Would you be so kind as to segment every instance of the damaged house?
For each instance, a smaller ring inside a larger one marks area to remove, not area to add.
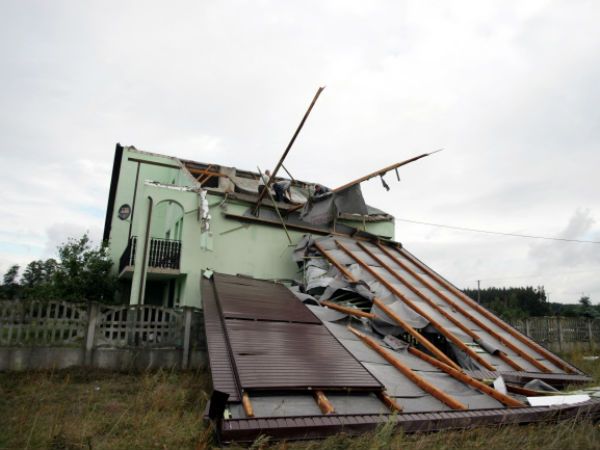
[[[249,441],[261,434],[288,439],[319,438],[338,431],[361,432],[391,420],[408,432],[493,424],[526,423],[600,413],[600,401],[593,398],[558,398],[556,389],[591,380],[586,374],[519,332],[469,298],[395,239],[393,217],[363,202],[359,181],[316,197],[313,183],[291,180],[290,203],[277,202],[267,188],[265,195],[259,194],[259,173],[154,154],[116,145],[104,236],[114,260],[124,302],[172,307],[191,306],[202,308],[214,392],[206,415],[214,421],[222,441]]]

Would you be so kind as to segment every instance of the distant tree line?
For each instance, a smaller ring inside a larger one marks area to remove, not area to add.
[[[592,305],[591,299],[583,295],[577,304],[566,304],[554,302],[549,302],[543,286],[535,287],[521,287],[497,288],[493,287],[482,289],[464,289],[465,293],[476,302],[480,298],[480,304],[507,320],[524,319],[537,316],[552,316],[600,318],[600,305]]]
[[[58,259],[37,260],[30,262],[21,273],[18,265],[12,265],[4,275],[0,287],[0,299],[9,300],[18,300],[35,299],[39,300],[94,301],[109,303],[113,302],[117,281],[115,276],[111,274],[112,262],[108,256],[107,249],[105,245],[93,246],[88,235],[84,234],[81,238],[72,238],[58,247]]]

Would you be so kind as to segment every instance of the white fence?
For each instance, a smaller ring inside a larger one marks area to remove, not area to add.
[[[58,301],[1,301],[0,306],[0,350],[11,349],[18,360],[22,355],[37,354],[37,359],[46,359],[40,357],[40,348],[57,348],[70,349],[68,360],[82,359],[82,364],[94,365],[101,353],[105,356],[111,354],[108,350],[127,350],[130,355],[139,356],[140,352],[145,351],[155,360],[157,355],[175,351],[180,355],[180,368],[188,368],[190,360],[190,352],[197,350],[204,351],[205,347],[201,310],[189,307],[172,309],[149,305],[133,306],[112,306],[95,303],[81,304]],[[160,366],[160,361],[156,361],[152,364]],[[0,361],[0,371],[4,367]]]

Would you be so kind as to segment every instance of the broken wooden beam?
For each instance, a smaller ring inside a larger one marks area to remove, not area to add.
[[[266,183],[266,188],[259,194],[255,208],[255,213],[257,212],[263,198],[265,194],[265,190],[267,190],[276,176],[280,167],[281,167],[296,139],[304,125],[314,106],[321,93],[324,89],[324,87],[319,87],[311,103],[297,128],[283,154],[274,169]]]
[[[435,153],[440,151],[443,149],[440,149],[433,152],[427,153],[422,154],[411,158],[385,167],[376,171],[369,173],[369,174],[352,181],[332,190],[333,193],[338,192],[344,190],[368,180],[377,176],[381,176],[392,170],[394,170],[400,167],[408,164]]]

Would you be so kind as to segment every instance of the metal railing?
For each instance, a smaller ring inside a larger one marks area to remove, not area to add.
[[[151,238],[149,252],[148,267],[175,269],[180,269],[181,241],[175,240],[156,238]],[[137,246],[137,236],[132,236],[125,250],[120,259],[119,268],[120,273],[126,266],[133,266],[135,263],[135,254]]]

